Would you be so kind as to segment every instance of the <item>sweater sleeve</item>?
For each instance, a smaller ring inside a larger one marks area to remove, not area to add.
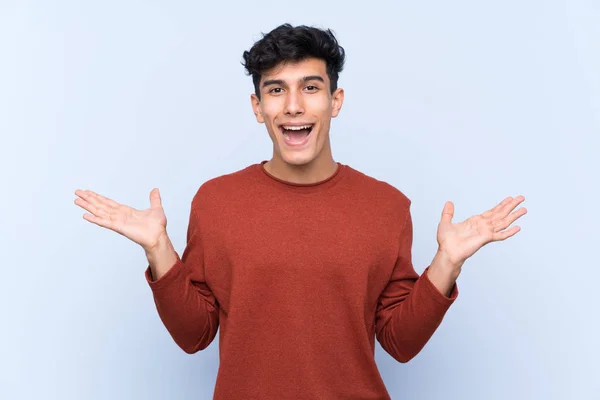
[[[390,280],[381,294],[378,301],[376,313],[376,336],[383,349],[395,359],[400,362],[404,363],[409,361],[418,354],[429,340],[442,321],[447,311],[458,295],[457,284],[453,286],[449,298],[441,293],[428,278],[427,274],[428,266],[420,277],[412,266],[412,253],[413,229],[410,209],[408,209],[401,235],[398,256]]]
[[[153,280],[149,265],[145,272],[145,277],[151,289],[156,307],[160,318],[177,345],[187,353],[192,354],[204,349],[211,343],[216,335],[219,324],[219,307],[215,297],[205,280],[204,271],[203,251],[200,228],[197,216],[192,205],[187,233],[187,243],[181,257],[177,257],[176,263],[159,279]]]

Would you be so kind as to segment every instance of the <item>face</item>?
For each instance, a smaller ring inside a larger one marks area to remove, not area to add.
[[[343,100],[343,90],[339,88],[332,94],[330,88],[330,81],[326,72],[326,64],[323,60],[311,58],[303,61],[279,65],[263,74],[259,83],[261,100],[254,93],[251,97],[252,106],[258,122],[265,124],[273,145],[273,157],[276,161],[297,166],[326,161],[331,158],[329,134],[331,118],[338,116]]]

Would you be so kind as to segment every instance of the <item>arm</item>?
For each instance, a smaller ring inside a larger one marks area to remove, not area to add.
[[[161,234],[154,247],[146,251],[146,257],[147,257],[150,269],[150,280],[157,280],[164,276],[177,261],[179,257],[174,248],[170,239],[166,231],[162,234]]]
[[[161,197],[157,187],[150,192],[150,209],[138,210],[89,190],[76,190],[75,204],[88,211],[82,216],[88,221],[99,226],[116,232],[138,244],[145,250],[149,265],[146,271],[146,278],[152,290],[156,306],[160,317],[175,341],[185,352],[193,353],[206,348],[217,334],[219,312],[217,302],[205,281],[204,274],[202,243],[200,236],[200,226],[195,212],[193,201],[187,236],[187,246],[181,259],[175,251],[166,232],[167,220],[163,210]]]
[[[162,236],[153,250],[147,252],[149,265],[145,272],[146,279],[152,291],[158,313],[163,323],[176,343],[187,353],[191,354],[204,349],[211,343],[216,335],[219,324],[219,307],[215,297],[205,281],[202,242],[198,220],[192,204],[187,234],[187,245],[180,259],[166,235]]]
[[[508,197],[491,209],[459,223],[453,223],[454,207],[453,202],[446,202],[437,233],[438,250],[432,262],[420,277],[415,272],[411,264],[412,226],[410,210],[406,211],[406,221],[401,235],[399,255],[390,281],[382,294],[378,303],[376,319],[376,334],[383,348],[398,361],[407,362],[419,352],[436,330],[450,306],[458,296],[458,290],[455,282],[461,271],[465,261],[488,243],[505,240],[520,231],[520,226],[509,227],[513,222],[527,213],[525,207],[513,212],[516,207],[525,200],[523,196]]]
[[[407,362],[417,355],[429,340],[440,324],[447,311],[458,295],[458,289],[455,284],[449,285],[450,280],[446,279],[448,296],[437,288],[429,277],[429,270],[434,278],[439,270],[433,262],[420,277],[415,271],[412,264],[412,253],[413,231],[412,220],[409,209],[407,210],[405,220],[400,239],[400,243],[397,260],[390,280],[379,299],[376,312],[376,333],[377,339],[386,352],[398,361],[403,363]]]
[[[432,282],[436,289],[447,297],[451,296],[452,290],[460,273],[460,267],[458,267],[452,263],[443,251],[438,250],[427,270],[428,278]]]

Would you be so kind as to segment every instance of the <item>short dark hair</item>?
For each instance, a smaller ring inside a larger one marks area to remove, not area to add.
[[[282,63],[302,61],[309,58],[316,58],[325,61],[327,74],[331,83],[330,87],[332,94],[337,88],[337,82],[345,61],[345,51],[339,44],[333,33],[330,29],[325,30],[303,25],[294,27],[286,23],[263,35],[262,39],[256,42],[249,51],[244,51],[243,56],[244,60],[243,64],[248,74],[252,76],[256,94],[260,100],[260,90],[259,85],[262,73]]]

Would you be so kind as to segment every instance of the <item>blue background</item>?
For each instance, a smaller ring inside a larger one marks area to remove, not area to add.
[[[248,99],[254,88],[240,63],[242,53],[265,33],[283,22],[332,28],[349,55],[339,83],[346,91],[346,101],[331,130],[334,158],[397,187],[413,200],[415,268],[421,273],[436,252],[435,232],[445,200],[454,201],[457,222],[488,209],[507,196],[525,194],[528,214],[519,221],[522,231],[507,241],[488,245],[466,262],[458,282],[461,295],[426,348],[408,364],[398,364],[377,345],[376,359],[393,399],[544,399],[600,399],[598,296],[600,104],[600,4],[596,1],[516,1],[330,2],[307,0],[292,4],[278,2],[108,1],[98,2],[1,0],[0,5],[0,151],[1,194],[0,387],[1,399],[210,399],[218,367],[218,338],[204,351],[191,356],[178,349],[159,320],[143,272],[147,264],[142,249],[121,236],[82,220],[83,210],[73,204],[75,188],[90,189],[137,208],[147,208],[150,189],[159,186],[169,223],[168,230],[178,252],[183,251],[191,196],[204,181],[271,157],[271,142],[263,126],[256,123]]]

